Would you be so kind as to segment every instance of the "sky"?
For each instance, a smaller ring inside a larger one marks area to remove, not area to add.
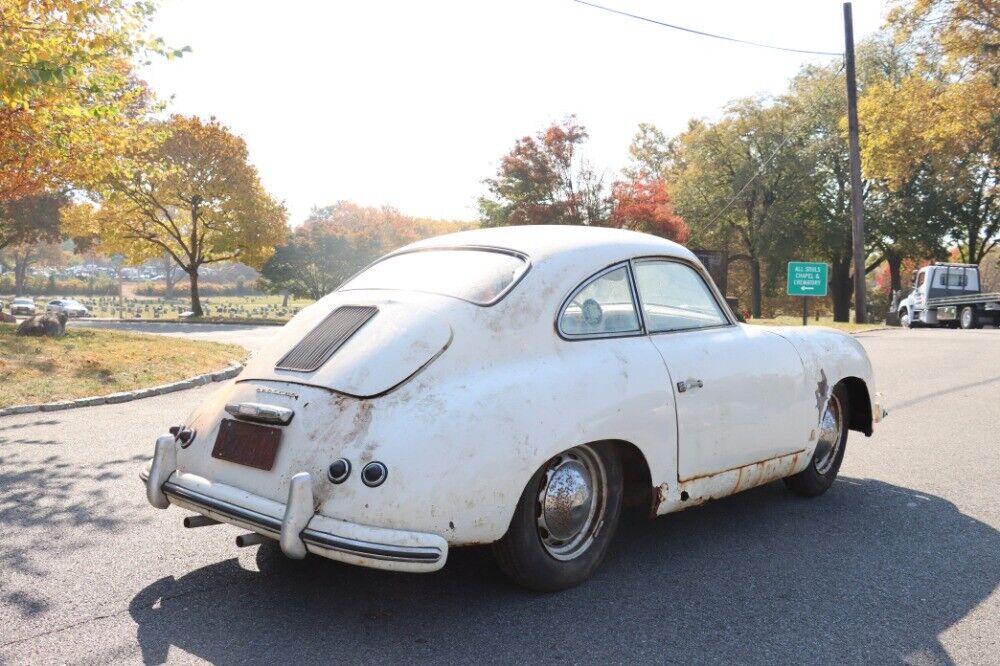
[[[292,225],[301,223],[313,207],[348,200],[364,205],[391,205],[412,216],[475,220],[476,200],[515,140],[574,113],[590,134],[583,155],[610,179],[627,163],[627,148],[639,122],[651,122],[669,135],[682,131],[691,117],[716,118],[729,100],[756,94],[779,94],[802,64],[829,61],[829,57],[775,51],[705,38],[618,16],[568,0],[506,0],[497,3],[468,0],[261,1],[257,0],[164,0],[151,29],[172,47],[192,49],[179,60],[159,60],[146,67],[143,74],[171,112],[218,119],[244,138],[266,189],[286,204]],[[617,9],[708,32],[799,49],[842,52],[844,44],[841,0],[592,0]],[[855,40],[881,29],[885,11],[883,0],[854,0]]]

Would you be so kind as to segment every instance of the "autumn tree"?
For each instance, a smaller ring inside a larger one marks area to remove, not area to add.
[[[99,208],[75,207],[65,219],[70,235],[97,237],[104,254],[122,253],[133,264],[168,253],[189,277],[193,315],[202,316],[198,287],[199,270],[203,265],[236,260],[259,269],[284,239],[286,231],[286,210],[263,189],[255,168],[249,163],[246,143],[214,119],[206,122],[194,117],[173,116],[165,121],[151,124],[141,140],[137,138],[120,166],[101,183]]]
[[[0,0],[0,201],[11,201],[47,190],[90,183],[112,166],[135,122],[151,104],[151,96],[134,74],[134,63],[156,52],[172,57],[178,53],[165,48],[160,41],[144,35],[155,3],[121,0]]]
[[[60,207],[66,203],[66,197],[60,193],[45,193],[5,202],[0,202],[0,251],[15,245],[32,245],[42,242],[56,242],[60,236]]]
[[[930,176],[940,216],[948,225],[948,235],[958,246],[962,260],[978,264],[1000,240],[1000,47],[1000,4],[995,0],[919,0],[895,5],[888,18],[897,41],[914,52],[914,68],[904,77],[886,80],[866,91],[858,105],[863,131],[861,138],[862,160],[866,174],[897,189],[918,178]]]
[[[503,157],[495,177],[485,180],[490,195],[478,200],[482,226],[537,224],[599,224],[607,218],[607,202],[602,179],[588,162],[580,156],[579,149],[588,137],[586,129],[572,115],[560,123],[556,123],[532,136],[521,137],[508,154]]]
[[[662,179],[640,176],[631,180],[620,180],[613,183],[611,195],[611,212],[608,226],[652,234],[682,243],[688,239],[689,231],[683,219],[674,212],[672,201],[667,190],[666,184]]]
[[[466,224],[459,222],[414,218],[404,215],[392,207],[364,207],[343,201],[331,206],[315,209],[304,223],[293,230],[285,244],[278,247],[261,271],[261,285],[273,292],[288,291],[300,296],[318,299],[337,288],[346,279],[377,258],[402,246],[423,238],[468,228]]]

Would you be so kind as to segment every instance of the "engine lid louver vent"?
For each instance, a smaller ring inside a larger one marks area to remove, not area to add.
[[[276,363],[276,369],[300,372],[312,372],[323,366],[336,351],[356,332],[378,312],[378,308],[371,306],[342,306],[335,309],[284,356]]]

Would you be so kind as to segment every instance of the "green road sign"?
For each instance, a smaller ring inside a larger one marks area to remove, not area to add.
[[[828,270],[828,264],[819,262],[789,262],[787,272],[787,295],[822,297],[827,296]]]

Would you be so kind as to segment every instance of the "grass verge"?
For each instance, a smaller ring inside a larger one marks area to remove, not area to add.
[[[851,322],[836,322],[830,317],[821,317],[818,322],[814,317],[809,317],[808,322],[808,326],[824,326],[848,332],[858,332],[880,328],[884,328],[886,324],[859,324]],[[801,316],[780,316],[775,318],[765,319],[754,319],[748,320],[747,324],[775,326],[802,326],[802,321]]]
[[[222,368],[232,361],[241,361],[246,354],[242,346],[181,339],[174,337],[146,335],[70,327],[63,338],[45,338],[15,337],[13,325],[0,324],[0,407],[22,404],[33,404],[108,394],[139,389],[168,383]]]

